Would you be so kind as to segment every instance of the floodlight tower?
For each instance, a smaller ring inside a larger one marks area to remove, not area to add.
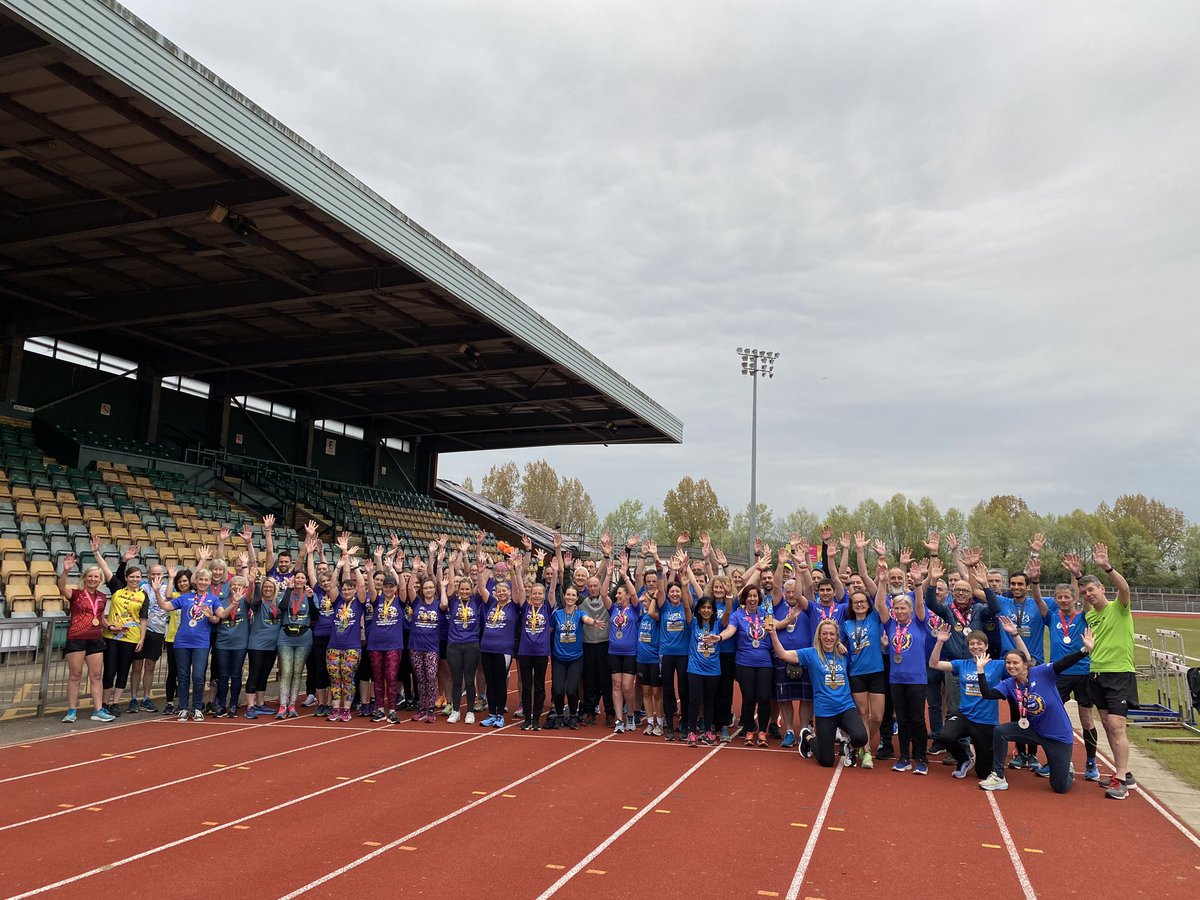
[[[751,376],[753,385],[752,392],[752,433],[751,456],[751,473],[749,553],[752,559],[757,536],[756,469],[757,441],[757,407],[758,381],[760,376],[768,379],[772,378],[775,363],[780,353],[757,349],[738,348],[737,352],[741,358],[741,374]]]

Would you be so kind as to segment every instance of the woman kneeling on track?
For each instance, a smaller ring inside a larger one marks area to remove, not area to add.
[[[1082,634],[1083,651],[1072,653],[1050,664],[1031,667],[1029,657],[1022,651],[1013,648],[1005,654],[1004,662],[1009,675],[993,689],[988,685],[985,670],[986,660],[976,660],[981,695],[989,699],[1008,699],[1016,703],[1020,717],[1018,721],[999,725],[994,731],[993,771],[979,786],[986,790],[1006,790],[1009,786],[1003,775],[1009,740],[1042,745],[1047,755],[1051,788],[1057,793],[1065,793],[1072,785],[1074,772],[1071,759],[1074,742],[1072,726],[1056,687],[1058,675],[1090,653],[1095,641],[1090,628]]]
[[[972,658],[967,660],[942,661],[941,657],[942,647],[952,634],[949,622],[944,622],[939,628],[928,662],[931,669],[956,673],[960,691],[958,712],[945,720],[940,736],[932,742],[934,746],[942,745],[956,761],[953,777],[965,778],[972,764],[962,738],[968,738],[975,751],[974,769],[978,778],[984,781],[992,769],[994,728],[999,724],[997,703],[983,697],[980,691],[977,662],[982,660],[985,666],[984,671],[990,680],[998,682],[1005,674],[1004,660],[989,660],[987,634],[982,631],[971,631],[967,637],[967,646]],[[1007,617],[998,617],[1002,625],[1022,653],[1026,650],[1016,625]]]
[[[780,643],[774,622],[767,624],[776,656],[786,663],[803,665],[807,668],[814,690],[814,717],[816,736],[815,756],[822,767],[834,766],[836,735],[839,728],[849,738],[840,742],[843,765],[852,766],[858,749],[866,745],[868,738],[866,728],[849,689],[847,672],[848,662],[844,646],[838,642],[838,623],[833,618],[820,621],[814,639],[814,647],[788,651]]]

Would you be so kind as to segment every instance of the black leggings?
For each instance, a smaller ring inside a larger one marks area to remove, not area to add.
[[[311,696],[318,690],[328,689],[331,685],[325,656],[330,638],[329,635],[318,636],[314,634],[312,645],[306,663],[306,692]]]
[[[545,677],[549,657],[537,655],[522,655],[518,657],[522,691],[522,702],[524,717],[527,722],[535,722],[540,718],[545,702]]]
[[[601,643],[583,643],[584,713],[589,716],[594,714],[598,704],[602,704],[607,715],[614,716],[615,712],[611,688],[611,673],[608,663],[608,653],[609,643],[606,639]]]
[[[885,701],[883,714],[880,727],[880,736],[881,744],[891,748],[895,715],[893,696],[890,689],[884,692]],[[886,652],[883,656],[883,674],[890,687],[890,677],[891,655]]]
[[[462,643],[448,643],[446,656],[451,674],[452,689],[448,701],[454,709],[458,709],[465,685],[468,711],[472,710],[476,697],[476,674],[480,661],[480,651],[478,642],[466,642]]]
[[[732,726],[734,720],[732,706],[733,702],[735,678],[735,653],[723,653],[719,655],[721,669],[715,699],[715,726],[721,728]]]
[[[115,686],[123,691],[126,687],[136,645],[135,643],[113,639],[106,639],[105,643],[103,673],[103,688],[107,690]]]
[[[488,711],[491,716],[502,716],[505,710],[507,694],[507,678],[509,658],[505,653],[481,652],[481,662],[485,678],[487,693]]]
[[[1018,745],[1041,745],[1045,751],[1050,771],[1049,781],[1053,791],[1060,794],[1068,791],[1073,783],[1073,777],[1070,771],[1073,743],[1061,742],[1041,737],[1030,728],[1022,729],[1017,722],[1008,722],[996,727],[993,734],[992,770],[1001,777],[1004,778],[1004,766],[1008,751],[1008,744],[1011,739]]]
[[[1015,742],[1016,751],[1019,753],[1036,757],[1036,744],[1021,740]],[[1010,698],[1007,700],[1010,713],[1010,722],[1017,722],[1020,717],[1017,702]],[[1037,663],[1030,663],[1032,665]]]
[[[836,732],[839,727],[850,741],[852,747],[856,749],[865,745],[869,738],[861,716],[855,707],[836,716],[824,717],[814,715],[815,735],[815,756],[819,764],[824,767],[834,766]]]
[[[898,753],[901,758],[909,758],[915,761],[927,761],[927,732],[925,720],[925,707],[927,691],[927,683],[913,684],[892,683],[891,690],[896,718],[898,725],[899,747]]]
[[[701,707],[703,703],[703,722],[708,730],[714,730],[717,687],[720,679],[720,675],[703,675],[687,672],[689,703],[687,710],[686,730],[690,733],[696,732],[700,718]]]
[[[680,728],[684,727],[686,718],[689,712],[689,678],[687,670],[688,656],[672,654],[661,656],[661,668],[663,687],[663,701],[666,725],[671,728],[677,709],[680,711]],[[676,680],[678,678],[679,695],[678,708],[675,694]]]
[[[758,667],[736,665],[736,677],[742,696],[741,725],[744,731],[766,731],[770,722],[770,702],[772,690],[774,666]],[[758,727],[755,727],[755,715],[757,711]]]
[[[566,701],[567,715],[574,716],[578,715],[579,699],[578,693],[583,667],[583,659],[581,657],[571,661],[565,661],[555,658],[552,665],[552,702],[556,714],[560,717],[564,715],[564,696]]]
[[[985,779],[992,769],[994,725],[976,723],[956,713],[945,720],[940,736],[935,743],[941,743],[959,765],[969,760],[969,754],[961,742],[963,737],[968,737],[975,750],[975,773],[978,778]]]
[[[170,703],[174,701],[177,695],[178,688],[177,683],[178,673],[177,664],[174,652],[174,641],[164,643],[164,653],[167,659],[167,671],[165,683],[165,694],[166,702]]]
[[[249,649],[248,653],[249,661],[249,670],[246,682],[246,693],[260,693],[265,691],[270,674],[276,660],[277,650],[263,650]]]

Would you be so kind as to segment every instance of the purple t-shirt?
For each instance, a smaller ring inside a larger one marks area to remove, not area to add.
[[[1052,664],[1034,666],[1029,670],[1027,683],[1018,688],[1013,678],[1006,678],[993,689],[1023,706],[1033,731],[1041,737],[1068,744],[1074,741],[1072,727],[1056,686],[1057,677]],[[1021,695],[1018,701],[1018,689]]]
[[[411,651],[422,652],[438,652],[440,643],[439,630],[440,622],[443,617],[440,608],[440,597],[427,604],[419,599],[412,603],[412,625],[409,634],[409,647]]]
[[[479,642],[479,619],[482,603],[478,595],[473,593],[466,601],[462,601],[456,593],[448,602],[448,616],[449,622],[448,643],[452,644],[475,643]]]
[[[502,604],[492,594],[483,608],[483,630],[480,646],[482,652],[511,654],[514,646],[519,609],[512,601]]]
[[[886,632],[888,639],[888,652],[891,658],[889,682],[895,684],[927,684],[928,655],[926,651],[925,636],[927,629],[925,622],[916,619],[914,615],[907,625],[899,625],[893,616],[886,624]]]
[[[374,621],[368,633],[367,647],[368,651],[385,651],[402,649],[404,645],[404,605],[398,595],[388,601],[382,593],[376,596],[374,603]]]
[[[334,627],[333,616],[334,603],[319,586],[314,589],[313,597],[318,613],[318,619],[312,630],[315,637],[330,637]]]
[[[637,648],[637,634],[640,615],[640,609],[638,605],[631,604],[620,608],[615,602],[610,610],[608,637],[609,641],[608,654],[619,656],[635,656]]]
[[[333,603],[332,628],[328,648],[337,650],[362,649],[362,627],[365,604],[354,596],[350,597],[340,597]]]
[[[770,637],[765,628],[765,615],[761,607],[752,615],[745,607],[734,610],[730,617],[729,624],[736,627],[735,639],[736,643],[735,664],[750,667],[768,668],[773,666]]]
[[[520,608],[520,631],[518,653],[522,655],[545,657],[549,655],[553,629],[551,618],[554,610],[546,601],[536,608],[532,602],[527,602]]]

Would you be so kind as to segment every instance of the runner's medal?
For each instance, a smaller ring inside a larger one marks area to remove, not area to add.
[[[893,642],[893,647],[896,651],[893,657],[893,662],[900,665],[903,661],[903,656],[901,651],[903,639],[907,636],[909,625],[901,627],[897,625]]]
[[[951,609],[958,621],[958,623],[955,627],[955,631],[959,633],[964,633],[967,629],[967,620],[958,608],[957,604],[952,604]]]
[[[85,591],[85,595],[89,597],[91,608],[93,614],[92,621],[92,626],[97,628],[100,624],[100,620],[98,615],[99,611],[99,600],[98,596],[89,595]]]
[[[1018,724],[1020,728],[1024,729],[1028,729],[1030,724],[1028,718],[1023,717],[1018,720]]]
[[[759,618],[756,616],[749,620],[749,629],[752,640],[752,647],[756,649],[760,647],[760,639],[765,632],[764,628]]]
[[[1019,686],[1014,684],[1014,689],[1019,709],[1020,718],[1018,720],[1019,727],[1023,729],[1028,729],[1030,725],[1025,704],[1024,693]]]

